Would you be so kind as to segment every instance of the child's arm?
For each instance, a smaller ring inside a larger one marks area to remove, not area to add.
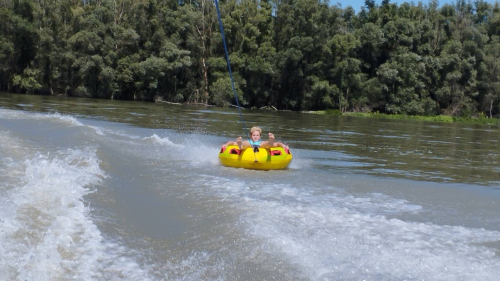
[[[238,137],[236,142],[239,147],[240,150],[247,149],[245,148],[250,148],[251,146],[249,142],[247,141],[243,141],[241,137]]]
[[[267,141],[263,141],[260,146],[260,147],[265,148],[275,147],[276,146],[274,141],[275,139],[274,135],[275,134],[269,133],[269,140]]]
[[[277,147],[281,147],[285,149],[289,149],[290,148],[286,145],[280,142],[276,142],[274,141],[275,139],[274,135],[271,133],[269,133],[269,141],[266,141],[262,142],[260,147],[265,148]]]
[[[234,145],[238,145],[237,142],[233,141],[229,141],[222,145],[222,148],[226,148],[227,146]]]
[[[229,141],[221,146],[223,147],[221,148],[226,148],[226,147],[231,145],[238,146],[240,150],[252,147],[248,141],[243,141],[241,137],[238,137],[236,141]]]
[[[276,142],[274,145],[274,147],[281,147],[285,149],[289,149],[289,146],[286,145],[280,142]]]

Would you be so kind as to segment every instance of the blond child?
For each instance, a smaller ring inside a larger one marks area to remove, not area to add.
[[[274,134],[269,133],[269,140],[265,141],[261,140],[261,136],[262,130],[258,127],[253,127],[249,130],[251,135],[249,140],[243,141],[242,137],[238,137],[236,141],[229,141],[221,146],[224,150],[228,145],[237,145],[241,151],[242,150],[248,148],[260,148],[282,147],[287,150],[290,148],[288,146],[280,142],[275,142]]]

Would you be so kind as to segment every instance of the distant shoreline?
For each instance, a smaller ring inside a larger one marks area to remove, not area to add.
[[[403,120],[430,121],[429,122],[457,123],[483,124],[488,125],[496,125],[500,124],[500,119],[494,117],[490,118],[483,114],[479,114],[479,116],[475,117],[454,117],[446,115],[428,116],[411,115],[397,114],[388,114],[376,112],[375,113],[349,112],[343,113],[338,110],[320,110],[318,111],[301,111],[304,113],[316,114],[321,115],[345,116],[350,117],[364,117],[384,119]]]
[[[376,112],[371,112],[367,113],[363,112],[348,112],[342,113],[339,109],[334,109],[311,111],[280,110],[279,110],[272,106],[267,106],[260,108],[251,108],[239,107],[243,109],[253,109],[277,111],[288,111],[305,113],[309,114],[326,115],[338,116],[357,117],[364,117],[384,119],[403,120],[410,120],[434,122],[453,123],[486,124],[484,125],[500,125],[500,120],[498,117],[489,118],[481,112],[477,116],[471,117],[454,117],[446,115],[426,116],[398,114],[388,114]],[[224,106],[220,106],[208,104],[192,103],[177,103],[162,101],[152,101],[154,103],[176,105],[193,105],[224,108]],[[94,99],[98,100],[103,98],[83,97],[71,97],[58,95],[56,96],[50,96],[57,98],[77,98]],[[0,91],[0,94],[15,95],[25,95],[27,94],[11,93]],[[230,104],[229,107],[237,107],[234,105]],[[138,101],[141,102],[151,102],[151,101]],[[119,100],[122,101],[131,101],[129,100]],[[34,95],[37,96],[45,96],[43,95]]]

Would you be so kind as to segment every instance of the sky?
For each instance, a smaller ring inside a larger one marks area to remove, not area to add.
[[[359,12],[364,4],[365,0],[330,0],[330,2],[333,6],[336,3],[340,3],[343,9],[344,8],[348,6],[352,6],[356,12]],[[403,0],[390,0],[390,3],[397,3],[398,5],[405,2],[409,2],[409,3],[413,2],[416,4],[421,1],[415,0],[417,1]],[[439,0],[439,4],[442,5],[448,3],[452,3],[457,2],[454,0]],[[488,2],[494,4],[496,1],[500,1],[500,0],[485,0],[485,2]],[[429,2],[429,0],[421,0],[422,3],[427,5]],[[375,0],[376,4],[380,5],[382,1],[383,0]],[[472,0],[473,3],[474,0]]]

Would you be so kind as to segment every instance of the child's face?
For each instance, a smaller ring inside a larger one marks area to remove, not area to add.
[[[260,132],[258,131],[254,131],[253,133],[252,131],[251,137],[252,141],[259,141],[261,137]]]

